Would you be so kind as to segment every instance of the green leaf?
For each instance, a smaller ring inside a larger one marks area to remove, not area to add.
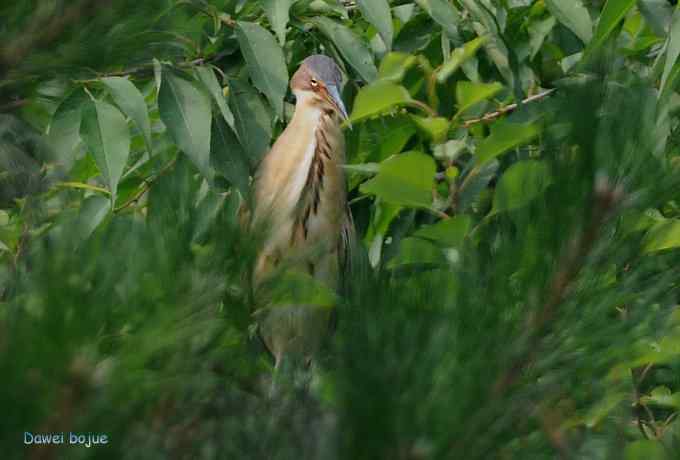
[[[437,73],[437,79],[439,83],[443,83],[462,65],[468,60],[473,57],[481,46],[485,44],[488,39],[487,37],[478,37],[462,45],[464,46],[455,49],[451,54],[450,58],[442,65],[440,70]]]
[[[523,206],[542,193],[550,183],[550,174],[547,166],[544,162],[529,160],[531,161],[524,161],[513,164],[501,177],[496,188],[491,214],[493,214],[518,208]]]
[[[408,91],[402,86],[384,81],[378,81],[365,87],[360,90],[356,97],[350,119],[352,123],[386,112],[400,106],[407,105],[413,101]]]
[[[193,83],[169,71],[165,71],[162,76],[162,82],[158,99],[159,110],[161,119],[166,126],[171,137],[181,150],[186,154],[205,177],[211,179],[211,174],[209,166],[211,123],[212,119],[210,102],[204,94],[195,87]]]
[[[411,118],[414,122],[417,128],[436,144],[444,142],[447,138],[450,127],[450,123],[448,119],[443,117],[422,117],[411,114]]]
[[[471,220],[470,216],[464,215],[459,215],[452,218],[442,220],[435,224],[422,227],[413,234],[414,237],[423,238],[430,240],[437,244],[447,247],[458,247],[462,245],[463,241],[469,230],[471,225]]]
[[[250,167],[247,156],[237,139],[235,134],[222,118],[216,118],[213,122],[212,126],[211,141],[211,163],[217,172],[221,174],[233,185],[238,189],[242,196],[247,196],[249,189],[249,173]]]
[[[666,0],[637,0],[638,8],[643,17],[654,33],[659,37],[665,37],[670,25],[674,7]]]
[[[598,48],[612,33],[620,21],[624,18],[627,13],[635,4],[636,0],[607,0],[600,17],[593,41],[591,43],[591,48]]]
[[[94,195],[85,199],[81,206],[78,217],[78,227],[80,235],[82,239],[87,239],[101,223],[108,214],[110,207],[110,203],[108,199],[100,195]]]
[[[674,66],[680,56],[680,10],[676,9],[672,16],[672,20],[668,37],[668,42],[665,65],[660,87],[661,90],[659,94],[663,94],[663,90],[665,89]]]
[[[388,50],[392,49],[391,48],[393,37],[393,28],[391,12],[387,0],[357,0],[357,3],[362,13],[368,22],[372,24],[377,29]]]
[[[624,452],[624,460],[667,460],[668,458],[665,452],[664,446],[660,441],[644,440],[639,440],[626,445]]]
[[[460,13],[458,12],[450,1],[442,0],[416,0],[416,3],[432,17],[432,19],[440,25],[446,33],[448,37],[456,43],[461,42],[459,35],[457,26],[460,21]]]
[[[534,123],[517,124],[504,121],[498,121],[491,126],[491,134],[479,143],[476,152],[478,165],[482,165],[511,149],[528,142],[537,136],[540,132],[540,126]]]
[[[381,61],[378,71],[378,77],[380,80],[389,81],[394,83],[398,83],[402,81],[406,73],[417,61],[416,57],[414,55],[398,52],[390,52]]]
[[[257,165],[268,149],[272,134],[272,121],[270,113],[259,95],[249,84],[236,80],[231,80],[229,84],[231,90],[229,103],[235,116],[236,129],[241,143],[249,157],[251,168]]]
[[[680,409],[680,392],[672,393],[668,387],[660,386],[653,389],[649,396],[643,396],[641,400],[643,404],[649,404],[661,407],[664,407],[676,409]]]
[[[399,250],[398,254],[387,263],[387,268],[392,269],[409,265],[434,264],[446,264],[446,259],[441,249],[435,245],[425,240],[418,238],[408,237],[400,240]]]
[[[81,135],[94,157],[98,167],[111,193],[112,199],[112,205],[114,204],[118,183],[128,159],[130,146],[130,135],[127,123],[124,116],[116,107],[101,101],[94,101],[86,106],[83,112],[83,118],[81,126]]]
[[[644,240],[644,252],[647,253],[665,250],[680,248],[680,220],[668,219],[654,225],[649,231]]]
[[[152,148],[151,135],[151,127],[147,107],[143,96],[136,86],[126,78],[118,77],[108,77],[101,80],[107,87],[110,91],[115,102],[118,106],[135,124],[142,134],[148,151],[151,152]]]
[[[216,103],[223,117],[232,129],[235,129],[235,124],[234,117],[228,105],[222,89],[212,68],[207,66],[198,66],[194,69],[198,78],[206,88]]]
[[[362,184],[360,188],[362,193],[376,195],[387,202],[400,205],[429,207],[432,202],[432,192],[436,167],[434,161],[430,156],[415,151],[398,155],[381,163],[379,172],[376,177]]]
[[[70,93],[60,104],[54,114],[50,123],[48,138],[49,143],[57,156],[57,160],[66,170],[70,170],[75,160],[76,148],[81,140],[80,135],[82,108],[85,104],[89,102],[89,98],[82,88],[78,88]]]
[[[248,66],[249,72],[254,84],[267,98],[272,106],[277,117],[283,117],[283,101],[288,87],[288,74],[285,60],[282,49],[276,42],[275,38],[265,29],[258,24],[238,21],[237,36],[241,50]]]
[[[272,28],[276,35],[281,46],[284,46],[286,35],[286,28],[290,18],[290,8],[295,1],[296,0],[261,0],[262,2],[263,8]]]
[[[545,0],[546,5],[551,14],[561,23],[569,29],[585,43],[589,43],[593,35],[593,24],[587,9],[583,5],[581,0],[571,0],[567,1],[561,0]]]
[[[346,60],[366,82],[371,83],[377,78],[377,71],[371,53],[364,42],[353,32],[348,28],[341,24],[335,21],[325,17],[318,17],[313,19],[313,23],[317,25],[322,32],[332,41]]]
[[[496,82],[488,84],[482,83],[475,83],[467,81],[459,81],[456,87],[456,96],[459,109],[455,117],[457,117],[478,103],[491,98],[500,92],[503,88],[502,84]]]

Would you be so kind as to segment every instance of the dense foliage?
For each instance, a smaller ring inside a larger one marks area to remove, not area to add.
[[[665,0],[258,0],[55,0],[27,0],[0,5],[0,298],[0,440],[3,458],[271,458],[283,459],[578,458],[670,459],[680,457],[680,263],[680,97],[676,91],[680,65],[680,9]],[[317,52],[333,56],[346,74],[343,96],[351,114],[346,126],[348,187],[360,245],[337,306],[338,320],[307,389],[292,385],[273,398],[267,392],[273,362],[256,337],[248,275],[260,236],[241,232],[238,209],[249,199],[250,178],[264,154],[290,118],[294,102],[286,83],[302,59]],[[68,432],[106,434],[110,443],[89,448],[69,445]],[[25,433],[67,433],[64,446],[24,445]]]

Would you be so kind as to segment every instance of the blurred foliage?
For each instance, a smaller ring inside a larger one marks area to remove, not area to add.
[[[580,458],[672,459],[680,453],[680,309],[680,97],[676,91],[680,65],[680,9],[665,0],[356,0],[151,0],[5,1],[0,8],[0,255],[0,439],[4,458],[263,458],[289,459]],[[344,96],[352,125],[346,132],[351,206],[362,245],[337,307],[338,324],[306,388],[292,385],[274,397],[267,395],[273,366],[256,335],[247,278],[260,236],[240,232],[238,210],[248,199],[250,176],[294,110],[286,83],[303,58],[316,52],[333,56],[346,74]],[[66,433],[66,446],[24,446],[24,433]],[[91,448],[68,446],[68,432],[107,434],[111,442]]]

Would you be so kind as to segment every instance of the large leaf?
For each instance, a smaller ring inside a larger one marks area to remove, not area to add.
[[[51,147],[57,156],[57,161],[67,170],[71,169],[75,159],[76,149],[80,141],[80,133],[82,109],[83,105],[89,102],[87,95],[80,87],[70,93],[62,102],[58,107],[52,118],[49,129],[48,139]]]
[[[588,43],[592,39],[593,33],[593,24],[587,9],[583,5],[581,0],[571,0],[567,1],[561,0],[545,0],[546,6],[555,18],[578,36],[584,43]]]
[[[81,126],[81,135],[94,157],[101,174],[107,184],[112,196],[112,204],[114,203],[118,184],[129,156],[130,142],[130,135],[128,126],[124,116],[116,107],[101,101],[94,101],[87,105],[83,111],[83,118]]]
[[[380,170],[376,177],[364,183],[360,188],[363,193],[376,195],[387,202],[395,204],[429,207],[432,202],[432,191],[436,167],[433,159],[429,156],[419,152],[408,152],[396,156],[381,163]]]
[[[152,147],[151,138],[151,127],[146,104],[143,96],[134,84],[125,78],[119,77],[108,77],[101,80],[109,89],[114,100],[118,106],[136,125],[142,134],[148,150],[150,152]]]
[[[458,104],[458,111],[456,116],[459,116],[466,111],[478,103],[486,100],[494,96],[504,88],[500,83],[496,82],[488,84],[482,83],[475,83],[467,81],[459,81],[456,87],[456,97]]]
[[[204,85],[209,92],[216,103],[223,117],[232,129],[235,129],[235,122],[234,117],[228,105],[222,89],[218,81],[214,71],[211,67],[203,66],[194,67],[198,78]]]
[[[223,175],[231,184],[235,186],[244,197],[247,196],[249,188],[249,173],[250,167],[247,156],[237,139],[235,134],[222,118],[217,118],[213,121],[211,139],[211,163],[217,172]]]
[[[460,43],[460,39],[457,26],[460,20],[460,14],[455,8],[451,2],[446,0],[416,0],[416,3],[422,8],[441,26],[451,40],[452,39],[455,43]]]
[[[600,17],[592,44],[592,48],[598,48],[607,39],[627,13],[635,4],[635,0],[607,0]]]
[[[399,106],[405,105],[411,103],[412,99],[408,91],[402,86],[384,81],[378,81],[361,89],[356,97],[353,110],[349,121],[356,122],[366,118],[380,114]]]
[[[673,6],[666,0],[637,0],[638,7],[646,22],[657,36],[664,37],[666,34],[670,25],[673,12]]]
[[[389,52],[391,48],[393,37],[393,29],[391,11],[387,0],[357,0],[360,9],[364,16],[378,31]]]
[[[390,52],[381,61],[378,71],[378,78],[382,80],[397,83],[402,81],[406,73],[412,66],[416,64],[417,60],[416,56],[409,54],[398,52]]]
[[[680,10],[676,10],[673,14],[668,38],[668,42],[665,65],[660,87],[662,91],[658,94],[662,95],[674,66],[680,56]]]
[[[286,28],[290,18],[289,16],[290,8],[295,1],[296,0],[261,0],[265,13],[271,25],[271,27],[275,33],[281,46],[285,46]]]
[[[491,134],[478,144],[477,151],[477,164],[482,165],[495,158],[508,150],[528,142],[540,133],[540,127],[533,123],[516,124],[505,121],[500,121],[493,124],[491,128]]]
[[[645,238],[644,251],[648,253],[658,251],[680,248],[680,220],[673,220],[669,219],[656,224],[651,228]]]
[[[387,268],[391,269],[413,265],[442,265],[446,263],[446,259],[441,248],[425,240],[418,238],[408,237],[400,241],[398,254],[387,263]]]
[[[248,156],[251,167],[257,165],[268,149],[272,134],[272,120],[268,109],[258,94],[249,84],[233,79],[230,83],[231,90],[229,103],[234,114],[237,133]]]
[[[195,87],[193,83],[169,71],[163,72],[161,88],[158,99],[159,110],[161,118],[172,138],[181,150],[188,155],[194,164],[206,178],[211,178],[209,164],[211,124],[212,119],[210,102],[206,95]]]
[[[101,223],[107,215],[110,209],[110,204],[108,199],[100,195],[93,195],[84,200],[81,206],[78,217],[78,227],[80,235],[82,239],[87,239]]]
[[[249,69],[251,78],[256,87],[265,94],[273,108],[276,116],[282,117],[283,111],[283,100],[287,91],[288,75],[286,64],[282,49],[276,42],[275,38],[265,29],[258,24],[247,22],[238,22],[237,35],[240,47]]]
[[[515,209],[525,205],[545,190],[550,183],[550,178],[548,166],[544,162],[530,160],[532,161],[524,161],[513,164],[501,177],[495,191],[493,206],[491,214]]]
[[[371,82],[377,78],[377,71],[371,53],[364,42],[353,32],[348,28],[341,24],[335,21],[325,17],[317,17],[313,21],[319,28],[335,45],[346,60],[366,82]]]

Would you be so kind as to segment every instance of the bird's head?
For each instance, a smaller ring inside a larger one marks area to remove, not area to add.
[[[323,55],[313,55],[306,58],[293,76],[290,83],[291,89],[298,100],[308,98],[316,104],[329,108],[335,111],[343,120],[347,120],[348,116],[344,104],[340,95],[340,91],[342,80],[342,76],[339,68],[333,59]]]

